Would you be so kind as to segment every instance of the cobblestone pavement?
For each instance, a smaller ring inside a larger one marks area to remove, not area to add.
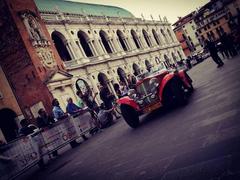
[[[188,105],[176,109],[168,110],[161,109],[141,118],[142,123],[140,127],[136,129],[132,129],[122,120],[109,128],[91,138],[74,149],[70,149],[61,154],[59,158],[49,163],[46,169],[41,171],[36,167],[32,169],[21,177],[21,179],[95,179],[111,180],[120,179],[130,180],[131,179],[160,179],[164,180],[187,179],[194,180],[219,179],[221,180],[230,179],[240,180],[240,56],[225,61],[225,66],[217,69],[215,63],[209,59],[194,67],[188,72],[194,81],[195,91],[189,100]]]

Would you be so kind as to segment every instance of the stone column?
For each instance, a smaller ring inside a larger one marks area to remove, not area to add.
[[[102,47],[100,43],[101,40],[97,38],[94,38],[94,43],[92,44],[96,45],[94,47],[97,51],[99,56],[100,54],[100,56],[106,54],[105,52],[105,48],[102,48]]]
[[[67,41],[64,43],[67,50],[71,58],[71,60],[75,59],[73,54]]]
[[[123,41],[125,45],[126,46],[128,51],[130,50],[130,47],[129,46],[126,38],[124,38]]]
[[[106,55],[107,53],[107,52],[103,44],[101,39],[98,40],[102,50],[104,56],[105,53]]]
[[[76,40],[76,43],[80,50],[81,56],[82,57],[87,58],[87,57],[81,45],[79,40]]]
[[[120,43],[118,37],[114,36],[116,37],[113,37],[113,43],[116,48],[117,52],[121,52],[122,50],[121,45],[118,43]]]
[[[129,36],[129,41],[133,51],[137,49],[137,47],[134,41],[132,35],[130,38]]]
[[[130,37],[130,40],[132,44],[133,50],[138,49],[136,44],[133,38],[134,37]],[[138,40],[136,38],[136,40],[138,44]]]
[[[148,46],[144,37],[141,35],[140,37],[141,43],[142,41],[143,48],[147,48]]]
[[[94,56],[97,56],[97,52],[91,40],[90,40],[87,42]]]
[[[113,39],[110,39],[110,43],[113,50],[113,52],[117,52],[117,50],[115,46],[114,45]]]
[[[111,38],[107,39],[107,42],[112,52],[114,53],[115,51],[111,43],[111,39],[109,39]]]
[[[75,51],[74,50],[72,43],[70,40],[66,40],[68,41],[68,45],[73,55],[74,59],[77,59],[78,57]]]
[[[140,37],[141,36],[137,37],[137,41],[139,42],[140,48],[144,48],[144,45],[143,45]]]

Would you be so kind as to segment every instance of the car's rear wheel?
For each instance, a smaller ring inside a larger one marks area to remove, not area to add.
[[[137,112],[131,107],[127,105],[121,105],[120,107],[122,115],[127,123],[130,127],[135,128],[139,126],[139,116]]]
[[[163,104],[164,106],[168,106],[183,105],[187,103],[187,99],[186,94],[184,90],[185,89],[182,81],[177,79],[173,79],[175,80],[171,80],[165,89],[163,99]]]

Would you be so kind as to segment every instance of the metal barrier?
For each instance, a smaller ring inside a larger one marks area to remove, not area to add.
[[[87,111],[83,111],[79,114],[74,116],[70,116],[65,119],[59,121],[55,123],[52,127],[44,129],[32,134],[25,137],[21,137],[7,144],[0,147],[0,180],[12,179],[16,177],[24,172],[28,169],[37,164],[44,156],[49,154],[76,140],[76,139],[89,132],[95,127],[92,121],[91,114]]]

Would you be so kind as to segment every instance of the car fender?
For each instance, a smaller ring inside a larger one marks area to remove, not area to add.
[[[192,80],[188,78],[186,72],[183,70],[182,70],[178,72],[178,76],[183,82],[187,87],[191,87],[191,84]]]
[[[138,111],[140,110],[140,107],[139,106],[134,100],[127,96],[123,97],[117,100],[117,103],[120,105],[126,105],[130,106],[134,109]]]
[[[165,75],[160,84],[159,89],[159,93],[160,101],[162,101],[163,97],[162,98],[164,89],[165,88],[169,81],[175,77],[177,76],[173,73],[168,73],[170,74]]]

